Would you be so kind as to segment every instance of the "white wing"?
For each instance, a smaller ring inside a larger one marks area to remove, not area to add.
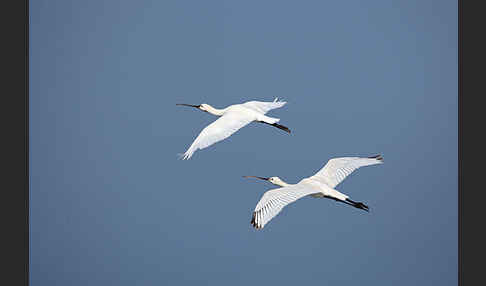
[[[278,98],[274,98],[276,99],[272,102],[251,101],[241,104],[244,106],[251,109],[261,113],[264,114],[273,109],[279,108],[285,105],[288,102],[280,101],[279,102]]]
[[[320,192],[310,185],[303,183],[298,183],[298,184],[280,188],[270,190],[265,193],[258,203],[253,213],[251,224],[257,229],[261,229],[287,205],[305,196]]]
[[[250,118],[242,114],[234,112],[228,112],[212,123],[203,129],[185,153],[183,154],[182,159],[186,160],[190,158],[196,150],[205,148],[215,143],[225,139],[230,136],[237,131],[248,124],[253,121],[253,118]]]
[[[326,165],[318,172],[314,175],[308,178],[328,185],[329,187],[334,188],[355,170],[361,167],[383,163],[383,157],[380,155],[366,158],[356,157],[350,157],[334,158],[328,161]]]

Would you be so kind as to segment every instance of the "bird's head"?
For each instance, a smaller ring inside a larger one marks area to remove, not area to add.
[[[212,107],[208,104],[202,103],[204,104],[199,105],[199,109],[203,111],[208,112],[211,108]]]
[[[254,178],[267,181],[275,185],[284,187],[285,186],[289,185],[286,183],[278,177],[274,176],[275,177],[267,177],[249,176],[243,176],[246,178]]]

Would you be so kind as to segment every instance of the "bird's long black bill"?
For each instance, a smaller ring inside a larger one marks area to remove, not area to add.
[[[190,107],[199,108],[200,106],[201,105],[197,105],[185,104],[175,104],[181,106],[186,106]]]
[[[255,178],[268,181],[269,179],[269,178],[254,176],[242,176],[245,178]]]

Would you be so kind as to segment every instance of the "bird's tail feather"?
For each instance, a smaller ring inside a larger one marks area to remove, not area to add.
[[[185,154],[179,153],[177,154],[179,158],[179,159],[184,160],[189,160],[192,156],[194,152],[195,151],[190,148],[184,153]]]
[[[283,105],[287,103],[287,102],[282,100],[282,98],[276,97],[273,102],[274,103],[283,103]]]

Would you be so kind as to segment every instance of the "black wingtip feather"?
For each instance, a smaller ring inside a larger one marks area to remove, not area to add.
[[[380,154],[373,156],[367,158],[373,159],[376,159],[383,162],[384,160],[381,154]]]
[[[256,212],[253,212],[251,223],[254,228],[256,229],[260,229],[263,227],[259,227],[259,226],[256,222]]]

